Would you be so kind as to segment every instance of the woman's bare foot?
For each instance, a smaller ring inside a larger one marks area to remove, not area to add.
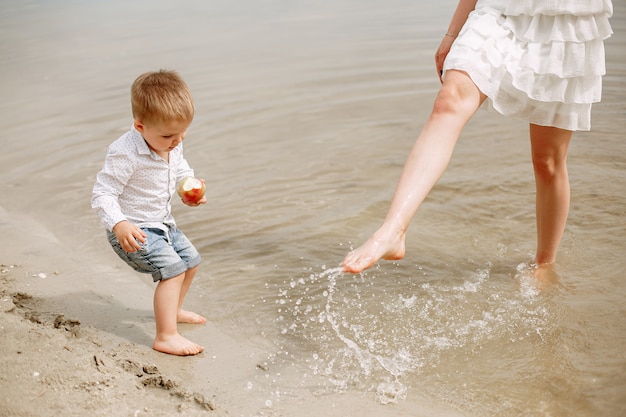
[[[354,273],[359,273],[373,266],[379,259],[392,260],[402,259],[405,254],[405,234],[388,234],[380,229],[375,233],[362,245],[348,254],[341,263],[344,271]]]
[[[206,318],[196,313],[189,311],[180,309],[177,314],[177,322],[179,323],[202,324],[206,323]]]
[[[161,336],[162,337],[157,336],[154,340],[153,349],[161,352],[181,356],[195,355],[203,351],[205,348],[191,341],[177,333],[173,335],[165,337]]]
[[[548,264],[534,265],[532,269],[532,275],[540,284],[543,288],[558,284],[559,276],[555,269],[555,267],[553,263]]]

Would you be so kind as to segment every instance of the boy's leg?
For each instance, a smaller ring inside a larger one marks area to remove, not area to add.
[[[532,154],[532,159],[536,184],[537,251],[534,261],[540,266],[555,263],[557,251],[565,228],[569,209],[570,197],[570,188],[566,163],[568,148],[572,134],[570,131],[552,127],[540,126],[530,124],[530,135]]]
[[[172,278],[160,280],[154,294],[154,310],[156,326],[156,335],[154,341],[153,348],[158,351],[182,356],[198,354],[204,350],[202,346],[190,341],[179,334],[177,328],[177,318],[182,290],[185,281],[186,273],[182,273]]]
[[[180,289],[180,294],[177,303],[177,322],[182,323],[203,324],[207,321],[204,317],[194,312],[189,311],[182,309],[185,298],[198,270],[201,258],[195,247],[181,230],[177,228],[170,228],[170,236],[172,248],[187,266]],[[187,267],[192,264],[192,267]]]
[[[182,309],[184,299],[193,281],[195,275],[198,269],[198,266],[190,269],[185,272],[184,277],[180,291],[177,314],[177,322],[181,323],[202,324],[206,323],[206,318],[194,312]]]
[[[451,158],[457,140],[462,129],[481,104],[485,98],[467,74],[459,71],[448,71],[442,87],[435,101],[433,109],[406,162],[397,187],[387,216],[382,226],[361,246],[347,255],[342,263],[343,269],[349,272],[357,273],[371,267],[380,259],[401,259],[405,253],[405,235],[410,222],[419,206],[443,173]]]
[[[166,232],[160,229],[148,229],[142,229],[146,234],[147,238],[140,250],[132,253],[127,253],[122,247],[114,233],[108,232],[108,238],[115,252],[136,271],[152,274],[154,280],[158,282],[154,295],[154,309],[156,325],[156,335],[153,346],[155,350],[178,355],[192,355],[203,351],[203,347],[184,338],[177,332],[177,322],[181,322],[202,324],[207,321],[202,316],[181,309],[182,304],[192,282],[200,261],[200,256],[185,236],[177,229],[172,232],[172,239],[175,239],[176,249],[171,245]],[[195,266],[187,270],[189,262]],[[185,256],[184,261],[180,255]]]

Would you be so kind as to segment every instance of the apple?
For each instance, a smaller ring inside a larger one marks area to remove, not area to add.
[[[184,203],[191,204],[197,204],[204,196],[206,188],[204,182],[200,180],[193,177],[186,177],[180,180],[177,186],[177,192],[181,198]]]

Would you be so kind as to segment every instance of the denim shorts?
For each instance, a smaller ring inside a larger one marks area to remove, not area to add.
[[[140,243],[141,249],[133,253],[129,253],[125,251],[112,231],[107,231],[108,240],[116,254],[136,271],[151,274],[154,282],[175,277],[200,264],[201,257],[195,248],[182,231],[175,227],[170,227],[168,233],[158,228],[141,228],[147,236],[145,243]]]

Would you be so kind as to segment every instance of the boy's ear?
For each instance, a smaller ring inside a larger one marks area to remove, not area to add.
[[[144,128],[144,124],[139,120],[135,119],[134,121],[134,125],[135,129],[141,133],[143,133]]]

